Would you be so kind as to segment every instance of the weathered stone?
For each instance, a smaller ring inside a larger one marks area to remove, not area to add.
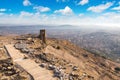
[[[24,55],[24,58],[22,59],[28,59],[28,57]]]
[[[27,52],[31,54],[35,52],[35,50],[33,49],[28,49],[29,52]]]
[[[59,77],[60,72],[57,68],[55,69],[54,70],[54,75],[55,77]]]
[[[27,48],[23,48],[22,50],[21,48],[21,52],[25,53],[29,53],[29,50]]]
[[[15,48],[21,50],[21,49],[25,49],[27,46],[27,44],[23,44],[22,42],[22,44],[18,43],[16,45],[15,43]]]
[[[20,68],[19,70],[17,66],[14,66],[11,60],[12,59],[6,59],[4,60],[0,60],[0,68],[1,66],[0,73],[1,71],[0,77],[1,75],[0,80],[23,80],[21,76],[21,73],[23,73],[23,71],[21,72]],[[25,75],[24,74],[24,76],[25,76]],[[19,78],[16,78],[17,77]]]
[[[70,75],[77,78],[79,77],[79,74],[75,72],[72,72]]]
[[[43,60],[48,61],[47,56],[46,58],[46,53],[42,53],[41,55],[40,53],[40,58]]]
[[[61,79],[64,79],[64,71],[61,70],[59,76]]]
[[[48,69],[52,70],[56,68],[56,66],[50,65],[49,64]]]
[[[7,67],[8,70],[11,70],[13,68],[11,67]]]
[[[2,76],[0,79],[1,80],[10,80],[9,77],[5,76]]]
[[[40,66],[44,68],[45,67],[48,65],[45,63],[41,63]]]
[[[72,76],[69,76],[69,80],[74,80]]]
[[[77,68],[79,67],[75,66],[72,68],[74,72],[75,71],[79,69]]]
[[[64,80],[69,79],[69,74],[64,73],[64,77],[62,78],[66,79]]]
[[[37,63],[41,62],[37,59],[34,61]]]
[[[27,38],[28,41],[32,41],[32,38]]]
[[[59,78],[60,80],[64,80],[65,78],[64,70],[63,72],[62,69],[55,68],[54,71],[54,76]]]

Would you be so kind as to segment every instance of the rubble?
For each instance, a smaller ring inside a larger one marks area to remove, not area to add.
[[[75,66],[72,68],[74,72],[75,71],[79,69],[77,68],[79,67]]]
[[[65,75],[63,70],[58,68],[55,68],[53,72],[54,72],[54,76],[60,78],[58,79],[63,80],[64,79],[64,75]]]
[[[30,37],[26,39],[29,41],[33,41],[34,40]]]
[[[57,67],[50,64],[48,67],[49,70],[53,70]]]
[[[27,48],[27,44],[22,43],[18,43],[14,45],[16,49],[22,50],[23,49]]]
[[[47,62],[51,62],[51,63],[55,61],[53,55],[48,53],[42,53],[40,54],[35,56]]]
[[[25,53],[29,53],[29,50],[27,48],[23,48],[22,50],[21,48],[21,52]]]
[[[24,48],[20,50],[22,51],[20,52],[27,53],[31,54],[35,52],[35,50],[33,49]]]
[[[0,73],[1,77],[0,75],[0,80],[18,80],[18,79],[15,78],[19,77],[19,80],[23,80],[29,79],[28,78],[27,73],[24,74],[24,79],[22,73],[24,72],[21,72],[21,70],[17,68],[16,67],[12,62],[10,59],[6,59],[4,60],[0,60]]]
[[[36,50],[27,48],[27,44],[23,43],[18,43],[14,45],[16,49],[17,49],[24,53],[28,53],[31,54],[35,52],[35,51]]]
[[[60,59],[55,57],[54,55],[47,53],[42,53],[38,55],[35,56],[38,58],[44,61],[43,62],[45,61],[45,63],[40,63],[42,64],[40,66],[49,70],[52,70],[54,75],[54,77],[56,77],[60,79],[61,80],[67,80],[72,77],[73,79],[75,76],[76,75],[72,73],[71,75],[71,73],[67,73],[65,72],[67,68],[65,68],[66,66],[67,65],[67,61],[61,59],[60,61]],[[71,68],[71,70],[76,71],[78,70],[78,67],[77,66],[73,66],[73,65],[71,62],[72,66],[70,66]],[[61,64],[64,64],[62,63],[66,64],[66,65],[61,66]],[[68,66],[70,65],[69,63]]]
[[[48,65],[45,63],[41,63],[40,66],[44,68],[45,67]]]

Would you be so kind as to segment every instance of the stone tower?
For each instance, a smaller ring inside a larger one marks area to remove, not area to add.
[[[46,44],[46,34],[45,29],[41,29],[43,30],[40,30],[40,38],[44,44],[45,42]]]

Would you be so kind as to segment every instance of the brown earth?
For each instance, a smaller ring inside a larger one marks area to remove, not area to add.
[[[24,53],[22,54],[27,54],[29,59],[33,60],[37,63],[40,64],[45,63],[47,66],[44,67],[47,69],[49,68],[49,65],[52,65],[61,68],[64,72],[64,74],[68,75],[72,78],[64,79],[67,80],[120,80],[120,64],[117,63],[112,61],[113,60],[106,59],[105,57],[95,54],[88,52],[85,50],[65,40],[50,39],[52,38],[47,39],[47,43],[45,44],[44,45],[40,39],[30,35],[25,35],[27,36],[16,36],[18,37],[12,36],[6,37],[1,36],[0,39],[0,47],[3,48],[3,46],[7,44],[11,44],[22,43],[27,44],[27,48],[29,49],[33,49],[34,51],[34,52],[30,54],[28,53]],[[3,53],[5,52],[1,52],[0,57],[7,56]],[[52,71],[53,73],[54,75],[54,71]],[[60,79],[59,76],[58,79]]]
[[[12,60],[7,54],[6,50],[4,49],[4,45],[13,43],[14,42],[13,37],[14,36],[0,36],[0,80],[30,80],[30,75],[25,71],[19,68],[19,66],[15,64]]]

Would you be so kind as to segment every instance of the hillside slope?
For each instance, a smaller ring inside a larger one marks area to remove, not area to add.
[[[38,64],[41,65],[39,66],[48,70],[52,73],[55,78],[58,78],[58,80],[119,80],[120,78],[120,64],[117,63],[107,59],[106,58],[89,52],[73,44],[68,41],[64,40],[61,40],[50,38],[47,39],[47,43],[45,44],[43,44],[41,40],[38,38],[32,35],[24,35],[22,36],[12,37],[8,39],[8,37],[6,42],[5,38],[3,41],[1,38],[1,41],[2,45],[11,44],[11,43],[14,44],[15,48],[20,50],[22,53],[23,54],[28,55],[23,59],[30,59],[34,61]]]
[[[89,77],[85,79],[82,80],[90,80],[89,78],[93,77],[91,78],[94,80],[119,80],[120,78],[119,72],[115,69],[118,68],[120,68],[120,64],[116,63],[105,58],[101,56],[88,52],[77,46],[76,46],[73,44],[67,41],[63,41],[57,40],[59,41],[55,40],[56,41],[52,40],[50,42],[51,45],[58,45],[61,49],[62,50],[57,50],[52,48],[51,46],[51,49],[49,45],[49,49],[47,45],[48,52],[62,58],[71,62],[78,66],[79,70],[80,68],[80,73],[86,73]]]

